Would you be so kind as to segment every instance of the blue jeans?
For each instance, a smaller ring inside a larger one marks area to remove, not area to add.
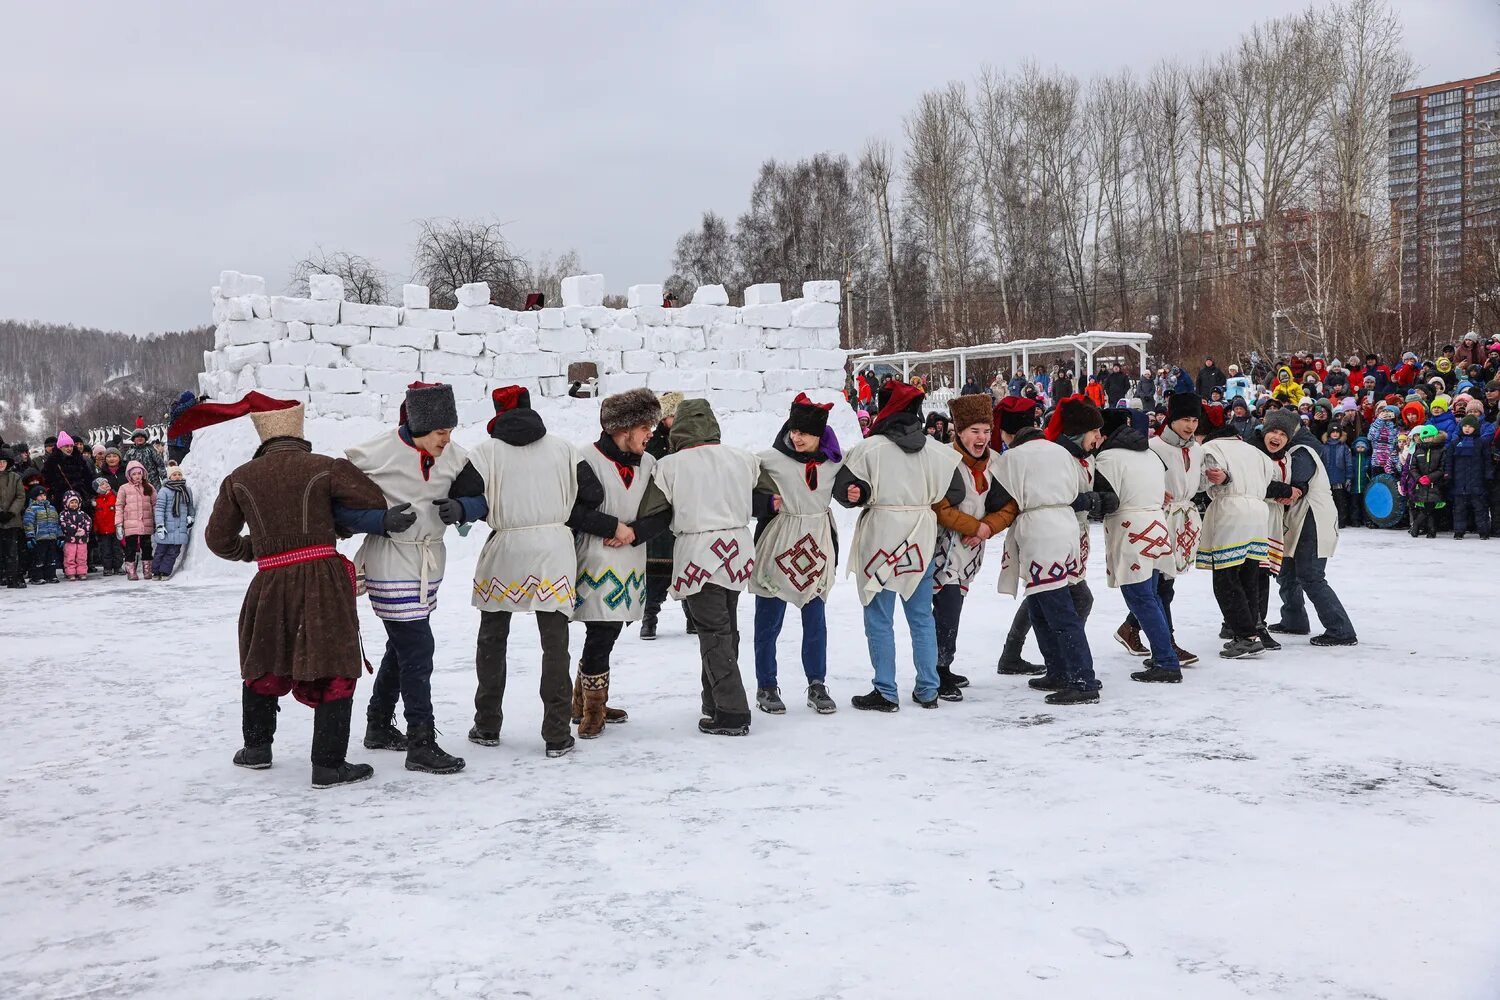
[[[434,715],[431,699],[431,679],[435,642],[428,618],[409,621],[381,620],[388,635],[387,646],[375,678],[367,713],[370,718],[384,721],[392,716],[399,697],[407,723],[433,723]]]
[[[930,563],[912,595],[901,602],[911,636],[916,679],[914,693],[922,702],[935,698],[938,687],[936,627],[933,612],[933,578],[936,568]],[[874,675],[874,688],[889,701],[900,702],[895,679],[895,645],[893,623],[897,594],[890,590],[882,590],[863,609],[864,627]]]
[[[758,689],[773,689],[777,687],[777,640],[781,632],[788,603],[776,598],[757,596],[755,601],[754,624],[754,648],[757,685]],[[805,675],[809,683],[824,683],[826,676],[827,633],[824,600],[820,597],[809,602],[800,609],[802,628],[802,662]]]
[[[1096,677],[1082,619],[1076,610],[1071,587],[1062,587],[1043,592],[1027,594],[1025,599],[1032,625],[1047,668],[1048,679],[1079,690],[1098,690],[1101,686]]]
[[[1121,586],[1121,592],[1127,606],[1147,638],[1151,651],[1151,657],[1155,666],[1171,670],[1181,670],[1173,643],[1171,627],[1167,619],[1159,591],[1160,574],[1157,570],[1149,580]]]
[[[1330,637],[1343,639],[1356,637],[1354,628],[1338,597],[1326,580],[1325,572],[1327,559],[1317,557],[1317,537],[1314,519],[1310,513],[1304,523],[1295,551],[1284,558],[1278,581],[1282,605],[1280,624],[1296,631],[1309,631],[1310,627],[1304,597],[1310,600],[1325,631]]]

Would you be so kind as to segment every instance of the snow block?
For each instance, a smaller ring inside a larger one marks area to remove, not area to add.
[[[761,409],[762,403],[760,393],[753,391],[720,390],[714,392],[711,401],[716,412],[723,413],[757,411]]]
[[[613,315],[618,311],[608,309],[602,306],[591,306],[581,308],[580,324],[587,329],[598,329],[613,324]]]
[[[311,324],[333,325],[338,323],[340,304],[339,300],[315,300],[282,296],[273,296],[270,301],[272,318],[281,321],[297,320]]]
[[[290,321],[286,324],[287,332],[287,339],[294,341],[307,341],[311,339],[311,328],[308,324],[298,321]]]
[[[219,329],[222,333],[228,345],[242,345],[258,343],[268,343],[285,338],[287,331],[285,323],[269,320],[250,320],[246,321],[230,321],[220,324]]]
[[[743,292],[743,298],[745,306],[779,304],[782,300],[780,283],[762,283],[748,286]]]
[[[787,393],[792,394],[815,387],[816,380],[809,377],[809,373],[798,370],[778,369],[765,371],[763,375],[765,390],[769,393]]]
[[[449,384],[453,387],[456,400],[462,401],[486,399],[488,394],[486,377],[478,375],[468,375],[460,374],[445,377],[441,380]]]
[[[564,325],[564,311],[560,308],[544,308],[536,312],[540,329],[561,329]]]
[[[772,370],[798,368],[800,363],[797,350],[787,350],[758,348],[741,352],[740,367],[749,370],[762,372]]]
[[[538,331],[527,327],[513,326],[499,332],[487,334],[484,339],[486,353],[494,355],[535,351],[538,347]]]
[[[261,294],[247,296],[252,306],[254,318],[261,319],[271,319],[271,305],[269,296]]]
[[[454,331],[460,334],[486,334],[500,330],[502,326],[502,321],[497,307],[485,305],[478,307],[469,307],[461,306],[453,311]]]
[[[238,373],[247,366],[265,364],[269,362],[269,353],[266,343],[232,345],[219,352],[219,371],[230,373]]]
[[[455,297],[459,305],[463,306],[474,307],[484,306],[490,304],[490,288],[486,282],[475,282],[462,285],[455,291]]]
[[[259,295],[265,293],[265,280],[262,276],[249,275],[230,270],[220,272],[218,286],[218,295],[223,298],[232,298],[249,295]]]
[[[471,355],[462,355],[439,350],[425,350],[421,352],[420,361],[421,371],[425,374],[451,375],[466,374],[475,374],[477,369],[476,357]]]
[[[308,297],[313,300],[327,300],[342,301],[344,294],[344,287],[342,278],[334,275],[320,274],[309,274],[308,279]]]
[[[562,353],[574,353],[586,350],[588,346],[587,334],[581,327],[549,328],[544,325],[539,333],[538,343],[541,350]]]
[[[366,390],[372,393],[403,396],[410,383],[418,380],[417,372],[413,371],[380,371],[370,370],[365,372],[365,382]]]
[[[358,393],[364,390],[364,374],[360,369],[351,367],[333,368],[305,368],[308,388],[313,392],[336,393]]]
[[[402,306],[409,310],[424,310],[430,308],[430,294],[428,286],[413,284],[405,284],[402,288]]]
[[[361,369],[377,371],[410,373],[414,375],[419,369],[420,356],[418,351],[411,348],[382,346],[373,344],[360,344],[346,348],[345,355],[351,363]]]
[[[248,365],[234,376],[234,394],[237,395],[260,388],[257,376],[258,366]]]
[[[599,329],[591,338],[592,346],[600,350],[621,351],[634,351],[639,350],[643,347],[644,339],[643,335],[637,332],[611,326]]]
[[[763,374],[740,369],[716,368],[708,371],[708,389],[713,390],[729,390],[754,392],[759,393],[765,386]]]
[[[313,341],[345,347],[370,342],[370,328],[361,326],[347,325],[328,325],[314,324],[312,328]]]
[[[639,373],[621,373],[601,376],[598,383],[598,391],[600,397],[612,395],[632,389],[645,388],[647,384],[647,376]]]
[[[724,350],[685,351],[677,356],[678,360],[676,367],[685,368],[740,368],[741,352]]]
[[[532,329],[539,329],[540,322],[539,311],[526,311],[517,314],[515,318],[515,325]]]
[[[259,367],[257,374],[261,386],[269,389],[282,390],[306,389],[306,369],[300,366],[276,364],[267,364]]]
[[[622,352],[622,367],[626,373],[646,374],[655,371],[659,366],[659,356],[656,352],[647,350],[632,350]]]
[[[212,315],[213,323],[218,324],[228,321],[237,320],[247,321],[254,318],[254,311],[249,297],[239,297],[230,299],[222,299],[215,303]]]
[[[694,304],[667,311],[673,327],[701,327],[706,328],[721,320],[730,323],[738,322],[738,311],[723,306],[704,304]]]
[[[612,324],[622,329],[636,330],[641,326],[635,313],[628,310],[602,310],[608,314],[604,321],[597,325],[601,328]]]
[[[371,333],[371,344],[388,347],[405,347],[423,350],[430,349],[434,346],[436,334],[432,331],[407,327],[393,328],[372,328]]]
[[[473,334],[439,332],[437,336],[437,350],[459,355],[474,357],[480,356],[484,350],[484,337]]]
[[[361,392],[343,393],[332,393],[315,391],[310,392],[309,409],[318,416],[361,417],[376,419],[381,418],[382,402],[378,394]]]
[[[674,327],[666,328],[647,328],[645,339],[646,348],[662,353],[683,353],[706,350],[706,336],[701,329],[681,328]]]
[[[760,328],[731,324],[716,323],[707,333],[706,339],[707,347],[712,350],[743,350],[762,346],[764,339],[764,333]]]
[[[287,339],[273,342],[269,345],[270,363],[274,365],[292,365],[301,366],[306,365],[312,353],[314,345],[311,341]]]
[[[675,369],[661,369],[649,374],[647,378],[647,387],[658,393],[670,391],[689,392],[701,392],[707,389],[707,372],[702,370]]]
[[[846,355],[840,350],[804,349],[798,352],[799,363],[802,368],[812,370],[836,370],[842,372],[844,368]]]
[[[496,384],[496,379],[503,380],[497,384],[504,384],[505,379],[531,378],[560,375],[564,373],[560,355],[546,352],[534,352],[493,357],[489,375],[492,384]]]
[[[627,287],[627,308],[634,309],[641,307],[656,307],[660,309],[664,294],[663,284],[638,284]]]
[[[802,298],[810,302],[829,303],[838,304],[840,300],[840,283],[835,280],[805,281],[802,286]]]
[[[343,324],[376,327],[393,328],[399,326],[399,311],[397,307],[389,305],[374,305],[345,301],[341,303],[339,322]]]
[[[402,325],[413,328],[437,331],[448,331],[453,329],[453,312],[446,310],[416,309],[418,310],[404,309],[401,318]]]
[[[563,306],[601,306],[605,290],[605,281],[602,273],[564,277],[561,282],[561,291]]]
[[[804,303],[793,311],[791,325],[798,327],[819,328],[836,327],[839,319],[839,306],[834,303],[809,301]]]
[[[657,304],[644,304],[637,307],[632,307],[632,312],[640,326],[654,325],[665,326],[670,325],[669,315],[671,311]]]
[[[726,290],[722,284],[712,284],[698,287],[695,291],[692,300],[692,305],[727,306],[730,301]]]
[[[791,307],[784,303],[749,305],[740,310],[740,321],[743,325],[766,328],[785,328],[791,324]]]

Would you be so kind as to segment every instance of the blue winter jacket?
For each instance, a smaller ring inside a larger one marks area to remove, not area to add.
[[[187,545],[190,532],[189,520],[194,517],[194,505],[191,490],[185,486],[180,493],[169,486],[164,484],[157,492],[154,508],[155,520],[155,537],[158,543],[172,545]]]
[[[1353,477],[1353,454],[1347,443],[1339,442],[1326,442],[1321,447],[1321,455],[1330,483],[1332,487],[1349,487]]]
[[[170,408],[170,422],[174,422],[189,408],[196,404],[197,398],[193,392],[184,390],[180,395],[177,401]],[[168,444],[173,447],[184,448],[191,448],[192,432],[169,439]]]
[[[1447,435],[1450,442],[1458,436],[1459,430],[1457,420],[1450,410],[1431,417],[1427,422],[1436,427]]]
[[[60,520],[57,510],[43,497],[39,497],[29,503],[23,514],[23,526],[28,541],[58,540],[61,536]]]
[[[1487,494],[1487,486],[1494,473],[1491,461],[1491,447],[1488,441],[1479,435],[1465,435],[1460,433],[1456,438],[1450,438],[1448,443],[1450,471],[1450,496],[1483,496]]]

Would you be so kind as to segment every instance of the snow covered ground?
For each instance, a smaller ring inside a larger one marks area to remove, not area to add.
[[[1315,650],[1299,640],[1254,662],[1220,662],[1209,577],[1195,573],[1178,586],[1181,642],[1208,657],[1176,688],[1130,683],[1131,661],[1108,637],[1124,612],[1097,565],[1091,638],[1104,688],[1099,706],[1052,710],[1020,680],[993,672],[1014,603],[993,593],[999,550],[969,600],[957,668],[973,678],[964,703],[879,717],[853,712],[847,698],[870,688],[856,596],[841,582],[831,601],[833,717],[818,717],[791,696],[786,717],[757,716],[746,740],[698,735],[697,653],[674,606],[653,645],[627,634],[617,652],[613,700],[633,716],[560,761],[542,757],[535,630],[516,628],[503,744],[487,749],[468,744],[476,615],[461,588],[483,528],[459,545],[439,612],[434,698],[445,747],[469,760],[461,776],[406,773],[399,754],[351,749],[377,768],[373,782],[321,793],[308,787],[309,711],[286,698],[271,771],[232,768],[240,732],[234,627],[242,590],[241,570],[200,558],[170,583],[61,585],[5,598],[0,723],[7,747],[0,797],[0,995],[8,997],[629,997],[1482,998],[1500,994],[1497,940],[1500,688],[1493,656],[1494,549],[1475,541],[1415,541],[1398,532],[1348,531],[1330,572],[1363,637],[1358,649]],[[195,487],[244,458],[244,429],[204,434]],[[782,639],[783,691],[798,691],[796,625]],[[311,435],[327,451],[360,429],[321,427]],[[366,647],[377,649],[382,630],[364,605]],[[743,673],[753,687],[747,602]],[[1467,566],[1467,588],[1452,590],[1454,566]]]

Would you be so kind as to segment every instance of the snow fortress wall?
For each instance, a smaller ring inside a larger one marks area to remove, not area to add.
[[[777,283],[747,287],[743,307],[730,306],[723,286],[700,286],[687,306],[663,308],[661,285],[632,285],[624,309],[604,307],[602,275],[573,276],[562,281],[562,306],[523,313],[490,305],[487,284],[461,286],[454,310],[431,309],[426,286],[405,285],[401,305],[367,305],[345,301],[340,278],[313,274],[307,298],[266,295],[264,278],[225,270],[213,290],[214,350],[206,352],[198,389],[216,399],[233,399],[252,389],[306,403],[311,416],[395,419],[407,385],[415,380],[453,384],[461,422],[484,421],[494,414],[488,393],[500,385],[521,384],[540,397],[567,397],[570,364],[592,361],[598,371],[600,396],[638,387],[710,399],[718,412],[785,412],[799,390],[827,402],[844,386],[845,352],[840,349],[838,281],[804,282],[801,297],[783,302]]]

